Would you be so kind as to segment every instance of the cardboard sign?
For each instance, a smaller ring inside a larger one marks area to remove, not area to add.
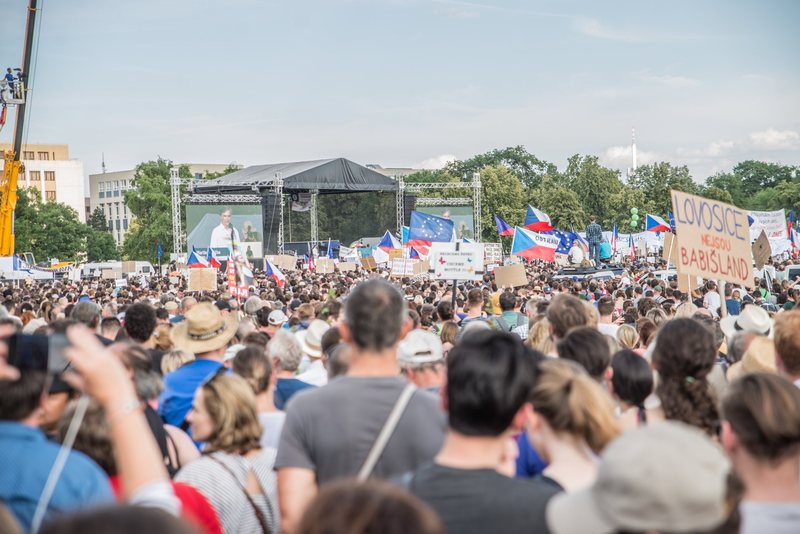
[[[282,271],[291,271],[296,270],[296,257],[292,255],[283,254],[281,255],[271,255],[267,257],[271,263],[277,267]]]
[[[316,267],[315,271],[320,274],[332,274],[335,270],[335,263],[333,259],[327,258],[318,258],[316,261]]]
[[[115,287],[118,288],[127,287],[128,284],[127,279],[121,278],[119,279],[115,279]]]
[[[180,282],[180,278],[175,276],[170,276],[169,279],[169,283],[172,284],[179,284]]]
[[[483,253],[476,250],[461,250],[450,252],[439,252],[433,260],[434,279],[457,280],[478,280],[482,279],[483,273]]]
[[[188,291],[216,291],[217,287],[217,270],[213,268],[196,268],[192,269],[189,269],[188,286]]]
[[[760,234],[752,246],[753,258],[757,269],[761,269],[771,257],[771,248],[768,236],[763,229]]]
[[[121,277],[121,271],[113,270],[102,270],[101,273],[101,278],[104,279],[117,279]]]
[[[665,232],[664,235],[664,242],[663,246],[662,259],[666,260],[675,267],[678,261],[678,242],[676,236],[669,232]]]
[[[391,276],[397,277],[412,276],[414,275],[414,265],[418,261],[409,259],[395,259],[391,261]]]
[[[682,292],[691,296],[691,282],[692,276],[688,275],[678,274],[677,279],[678,285],[678,289]]]
[[[390,249],[388,252],[389,259],[389,263],[396,259],[400,259],[403,258],[403,253],[404,253],[403,249]]]
[[[640,239],[636,244],[636,256],[644,259],[647,255],[647,243],[646,239]]]
[[[377,269],[377,262],[373,256],[369,256],[367,257],[361,257],[361,263],[362,267],[366,270],[373,270]]]
[[[680,274],[691,274],[709,279],[718,279],[749,286],[752,282],[752,259],[747,212],[729,204],[673,190],[671,192],[673,211],[679,243],[679,254],[676,268]]]
[[[425,260],[426,261],[419,261],[414,263],[413,272],[414,275],[427,275],[430,269],[430,265],[429,261]]]
[[[136,262],[134,261],[123,261],[122,264],[122,272],[125,273],[135,273],[136,271]]]
[[[337,267],[338,270],[342,272],[350,272],[357,271],[357,264],[354,262],[340,262]]]
[[[484,256],[486,265],[492,265],[501,264],[503,260],[503,252],[501,243],[484,243]]]
[[[525,271],[524,265],[520,264],[514,264],[516,265],[501,266],[495,267],[493,271],[496,283],[498,288],[509,287],[516,287],[528,285],[528,280]]]

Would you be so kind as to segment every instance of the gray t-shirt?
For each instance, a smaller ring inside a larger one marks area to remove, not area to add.
[[[356,476],[406,383],[404,379],[397,377],[365,378],[344,376],[334,380],[322,388],[305,390],[296,394],[288,406],[286,419],[281,436],[275,468],[298,467],[314,470],[319,484],[338,478]],[[383,478],[413,470],[422,465],[431,462],[442,445],[446,428],[446,420],[435,395],[417,389],[410,401],[373,472],[373,476]]]
[[[792,502],[760,502],[744,501],[739,505],[742,519],[740,534],[760,534],[764,533],[775,534],[792,534],[800,532],[800,503]]]

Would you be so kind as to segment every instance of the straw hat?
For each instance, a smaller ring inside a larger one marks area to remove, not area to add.
[[[322,355],[321,341],[323,336],[331,326],[324,321],[318,319],[311,322],[306,330],[299,331],[295,334],[302,347],[303,352],[311,358],[320,358]]]
[[[223,317],[218,309],[211,303],[203,302],[191,308],[185,315],[185,320],[175,326],[171,331],[170,337],[176,347],[194,354],[200,354],[216,350],[227,345],[228,341],[235,335],[238,325],[238,321],[234,313]]]
[[[758,372],[777,373],[774,342],[770,339],[764,336],[756,336],[751,342],[744,354],[741,361],[735,363],[727,370],[727,380],[731,382],[744,375]]]
[[[744,308],[740,315],[736,316],[729,315],[720,321],[720,328],[729,340],[738,331],[752,332],[760,335],[771,336],[773,323],[767,311],[759,306],[752,305]]]

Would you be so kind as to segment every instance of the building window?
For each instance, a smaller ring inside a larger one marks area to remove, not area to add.
[[[99,194],[99,198],[105,198],[105,195],[104,191],[99,191],[98,196]]]
[[[55,172],[53,171],[44,171],[45,179],[45,181],[55,181]]]
[[[122,189],[125,190],[126,190],[127,186],[127,180],[122,180]]]
[[[48,201],[55,201],[56,199],[56,192],[54,191],[46,191],[45,193],[47,202]]]
[[[128,231],[128,219],[123,219],[123,226],[124,230]]]
[[[119,190],[115,189],[113,192],[113,196],[115,197],[119,197],[120,195],[120,194]]]
[[[117,232],[118,231],[120,230],[120,221],[118,218],[115,222]]]
[[[41,179],[41,172],[39,171],[29,171],[30,181],[32,182],[39,183]]]
[[[38,153],[38,158],[39,160],[43,160],[45,161],[50,160],[50,156],[49,152],[41,151],[39,152]]]
[[[109,232],[113,232],[114,227],[113,222],[114,221],[110,221],[109,220],[108,225]]]
[[[33,151],[23,151],[23,160],[34,160],[34,156],[35,156]]]

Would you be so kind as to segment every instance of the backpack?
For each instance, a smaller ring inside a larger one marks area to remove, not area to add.
[[[519,313],[517,313],[517,319],[515,325],[511,326],[500,316],[494,318],[496,324],[501,331],[506,332],[510,332],[514,329],[525,324],[525,318]]]

